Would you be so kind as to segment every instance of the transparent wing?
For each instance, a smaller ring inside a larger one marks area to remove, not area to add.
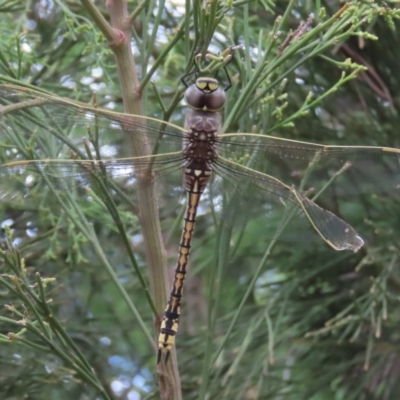
[[[88,159],[87,151],[84,147],[83,138],[89,138],[95,150],[100,153],[93,156],[126,158],[146,154],[156,155],[180,151],[182,146],[182,137],[185,131],[183,128],[156,119],[130,115],[92,107],[76,102],[11,85],[0,85],[0,114],[3,137],[9,137],[13,139],[21,146],[29,144],[29,148],[34,156],[36,148],[40,153],[41,159],[70,158],[72,154],[77,158]],[[14,128],[18,133],[19,139],[13,135]],[[136,148],[136,153],[132,154],[132,147]],[[48,143],[42,143],[46,139]],[[157,146],[163,146],[162,150]]]
[[[229,175],[233,175],[243,180],[241,200],[248,193],[249,198],[244,201],[246,209],[253,204],[253,207],[259,207],[259,213],[268,211],[277,205],[282,205],[294,214],[304,213],[304,214],[315,230],[330,246],[336,250],[349,250],[356,251],[363,246],[364,242],[355,230],[347,223],[329,211],[325,210],[303,195],[294,188],[286,185],[282,182],[275,178],[239,164],[233,161],[221,157],[217,163],[217,170],[219,174],[225,177],[229,180]],[[253,195],[258,192],[258,196]]]
[[[219,173],[227,177],[236,176],[236,180],[245,182],[241,188],[248,191],[244,202],[248,210],[252,208],[252,203],[259,197],[264,196],[264,204],[260,209],[267,209],[273,205],[282,203],[291,204],[297,214],[303,212],[318,234],[336,250],[350,249],[355,251],[362,246],[363,241],[352,227],[330,212],[320,207],[300,193],[308,192],[314,195],[323,190],[326,199],[330,196],[353,198],[360,193],[379,193],[386,192],[388,196],[399,198],[400,170],[400,150],[392,148],[353,146],[329,146],[289,140],[261,135],[245,134],[224,134],[220,136],[220,154],[224,156],[219,159],[218,166]]]
[[[4,199],[22,194],[24,186],[29,190],[45,177],[52,182],[63,181],[64,188],[67,183],[74,186],[90,185],[94,178],[108,178],[112,187],[112,182],[125,180],[125,184],[133,184],[138,177],[151,179],[153,173],[180,169],[182,157],[181,152],[184,129],[154,119],[117,113],[103,109],[98,109],[13,85],[0,85],[0,115],[1,147],[0,158],[3,165],[0,169],[0,196]]]
[[[334,178],[335,181],[330,184],[330,190],[335,189],[335,195],[345,197],[353,196],[359,193],[375,193],[384,191],[395,194],[400,184],[400,150],[395,148],[358,146],[327,146],[255,134],[243,133],[245,134],[227,134],[221,135],[221,153],[224,157],[235,160],[260,172],[275,176],[287,184],[297,186],[301,181],[304,189],[312,188],[316,190],[323,188],[326,183]]]

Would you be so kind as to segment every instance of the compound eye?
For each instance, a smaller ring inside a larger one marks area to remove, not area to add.
[[[200,91],[196,85],[192,84],[187,88],[185,92],[184,97],[187,103],[191,108],[196,109],[202,109],[204,102],[204,94],[201,90]]]
[[[203,110],[208,111],[215,112],[222,108],[225,104],[226,98],[225,91],[220,88],[217,81],[212,78],[198,78],[195,84],[190,85],[185,92],[185,99],[188,105],[192,108],[198,110]]]
[[[210,111],[217,111],[224,107],[226,100],[226,96],[225,91],[220,88],[218,88],[218,89],[207,96],[206,108]]]

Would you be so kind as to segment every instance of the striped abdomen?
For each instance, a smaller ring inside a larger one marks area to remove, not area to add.
[[[197,170],[189,168],[185,168],[185,185],[187,193],[187,204],[180,244],[179,248],[178,259],[176,265],[173,285],[161,325],[159,337],[159,347],[157,361],[159,363],[163,354],[165,354],[165,362],[167,362],[171,351],[175,342],[175,337],[178,330],[182,294],[184,281],[186,273],[197,210],[201,194],[209,179],[211,172],[210,170]]]

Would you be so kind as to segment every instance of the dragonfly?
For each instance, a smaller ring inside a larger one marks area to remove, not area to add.
[[[185,89],[184,97],[189,108],[183,127],[149,117],[119,113],[108,109],[91,106],[12,84],[0,84],[0,128],[1,132],[0,201],[14,201],[18,195],[26,200],[32,190],[40,190],[40,184],[49,185],[71,181],[78,186],[85,186],[94,176],[96,180],[108,178],[107,188],[115,194],[118,188],[135,187],[140,179],[158,179],[162,182],[177,171],[186,193],[186,204],[173,284],[161,324],[158,342],[157,362],[167,361],[174,346],[179,324],[184,284],[198,208],[202,197],[219,191],[206,188],[229,188],[234,197],[238,212],[247,213],[260,206],[260,211],[267,214],[276,209],[281,213],[290,208],[296,216],[307,221],[318,235],[333,249],[357,251],[364,245],[363,240],[352,226],[335,214],[319,205],[307,195],[307,189],[323,178],[330,184],[336,180],[342,183],[345,178],[355,191],[362,184],[360,191],[392,191],[400,186],[400,149],[383,147],[322,145],[264,135],[263,133],[221,133],[222,111],[225,105],[229,85],[223,89],[215,77],[201,76],[197,71],[182,78]],[[127,140],[137,148],[150,149],[147,154],[123,157]],[[280,175],[291,182],[272,176],[276,171],[284,171]],[[16,145],[16,141],[26,143],[25,147]]]

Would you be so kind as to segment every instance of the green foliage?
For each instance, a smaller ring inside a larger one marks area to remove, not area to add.
[[[129,2],[126,23],[132,24],[132,42],[138,85],[123,80],[132,73],[129,62],[122,57],[115,28],[118,10],[84,1],[31,2],[24,8],[18,0],[1,2],[0,83],[12,83],[49,92],[55,102],[58,96],[127,111],[127,96],[133,93],[137,113],[182,125],[185,107],[181,102],[183,88],[179,79],[198,63],[203,74],[215,74],[226,85],[223,69],[232,52],[233,60],[227,67],[233,84],[227,95],[223,132],[256,132],[290,139],[337,145],[380,146],[400,148],[398,107],[400,88],[398,69],[400,55],[396,30],[399,11],[389,3],[366,1],[343,4],[313,2],[223,1],[189,2],[178,6],[176,2]],[[400,389],[396,373],[400,364],[398,325],[400,194],[384,186],[360,186],[337,177],[334,182],[313,180],[314,194],[325,188],[316,201],[354,226],[365,240],[365,246],[356,254],[335,252],[307,228],[306,218],[294,218],[284,230],[284,215],[262,208],[266,201],[250,194],[243,209],[235,199],[235,183],[214,184],[206,195],[195,229],[176,348],[182,390],[177,384],[170,398],[199,399],[396,399]],[[128,394],[159,399],[163,375],[156,376],[155,332],[165,303],[163,262],[151,266],[161,235],[149,241],[143,225],[157,225],[149,215],[141,213],[139,188],[105,175],[92,175],[89,182],[76,180],[73,174],[61,179],[50,179],[61,170],[52,170],[33,188],[13,169],[15,181],[0,182],[1,204],[2,228],[11,223],[12,231],[4,230],[0,271],[0,364],[5,372],[0,379],[1,399],[129,398]],[[0,126],[0,155],[2,164],[27,159],[80,156],[88,160],[101,153],[101,140],[118,148],[118,157],[131,157],[124,135],[103,136],[106,124],[93,133],[82,121],[80,129],[71,131],[57,124],[61,116],[49,113],[46,127],[28,109],[15,112],[38,127],[34,130],[15,119],[11,127]],[[157,201],[169,273],[173,274],[184,211],[180,169],[156,178],[157,194],[147,202]],[[286,183],[301,185],[302,179],[291,170]],[[285,174],[285,165],[271,165],[271,174]],[[252,163],[249,154],[243,154],[243,163]],[[63,117],[71,118],[67,103]],[[365,170],[365,178],[378,172]]]

